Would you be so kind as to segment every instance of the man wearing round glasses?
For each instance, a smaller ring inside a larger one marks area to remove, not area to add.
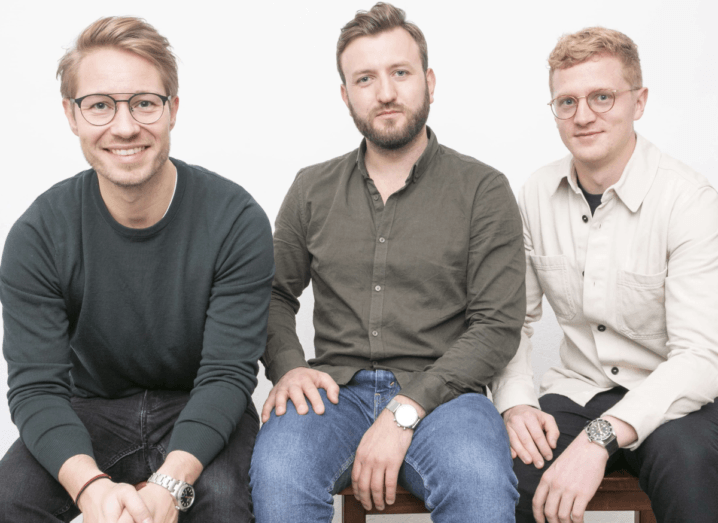
[[[608,469],[627,468],[639,477],[659,522],[715,522],[718,506],[714,488],[718,481],[718,405],[718,328],[714,305],[718,290],[718,194],[705,178],[663,153],[634,131],[634,122],[644,113],[648,92],[643,85],[637,48],[631,39],[616,31],[595,27],[562,37],[550,56],[551,107],[561,138],[571,155],[535,172],[521,192],[518,202],[523,216],[527,270],[527,313],[519,353],[493,383],[494,401],[504,418],[510,438],[521,497],[517,510],[517,522],[583,522],[583,512]],[[543,294],[547,297],[564,333],[560,348],[562,365],[543,376],[540,399],[535,395],[530,361],[532,322],[540,319]]]
[[[99,20],[86,29],[62,59],[58,70],[65,114],[91,168],[54,186],[35,201],[9,232],[0,267],[0,296],[3,305],[4,349],[9,371],[9,405],[21,435],[0,463],[0,522],[70,521],[82,511],[85,523],[246,522],[253,521],[247,475],[259,418],[250,400],[266,338],[266,319],[274,267],[270,227],[264,212],[243,188],[211,172],[169,157],[170,136],[179,108],[177,64],[167,40],[142,19],[113,17]]]

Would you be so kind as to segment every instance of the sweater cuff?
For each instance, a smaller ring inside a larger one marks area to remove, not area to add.
[[[67,460],[77,455],[86,455],[95,458],[91,441],[89,434],[85,431],[77,431],[60,435],[53,433],[50,438],[45,438],[44,445],[38,449],[35,457],[55,479],[58,479],[60,469]]]
[[[400,383],[401,387],[399,394],[407,397],[418,403],[425,410],[427,415],[437,407],[451,400],[458,396],[441,378],[435,375],[427,373],[416,373],[407,384]]]
[[[303,353],[292,350],[288,350],[279,355],[272,361],[267,370],[267,375],[274,385],[288,372],[293,369],[301,367],[310,368],[304,357]]]
[[[226,443],[220,434],[215,430],[201,423],[190,421],[184,421],[177,424],[175,427],[169,444],[168,453],[178,449],[189,453],[196,457],[205,468],[224,447]]]

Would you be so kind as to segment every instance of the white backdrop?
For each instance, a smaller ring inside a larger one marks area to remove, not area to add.
[[[272,1],[246,3],[209,0],[160,2],[146,0],[46,2],[4,2],[0,8],[1,105],[0,150],[5,163],[0,180],[0,247],[13,223],[41,191],[87,167],[76,138],[69,130],[60,104],[59,83],[54,76],[59,58],[81,30],[97,18],[110,15],[143,16],[171,41],[180,60],[180,110],[172,138],[172,155],[220,173],[245,187],[273,219],[298,168],[343,154],[359,145],[360,138],[341,99],[334,52],[339,29],[359,9],[369,9],[374,2],[364,0]],[[516,191],[536,168],[566,154],[546,103],[549,99],[546,58],[561,34],[600,24],[627,33],[638,45],[649,95],[646,113],[635,127],[649,140],[718,183],[718,44],[713,30],[716,13],[711,0],[605,0],[601,2],[549,1],[463,2],[452,0],[395,0],[424,31],[429,45],[429,64],[436,72],[437,86],[429,122],[442,143],[503,170]],[[557,360],[558,331],[553,320],[546,317],[537,330],[535,366],[538,374]],[[312,353],[311,294],[303,297],[298,327],[307,352]],[[5,402],[0,400],[0,457],[17,436]],[[260,409],[270,387],[262,377],[254,401]],[[0,395],[5,396],[7,372],[4,360],[0,364]]]

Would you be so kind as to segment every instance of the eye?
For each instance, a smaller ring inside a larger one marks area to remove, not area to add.
[[[107,109],[107,104],[104,102],[98,102],[89,107],[92,110],[103,110]]]
[[[556,102],[557,107],[571,107],[575,105],[576,101],[573,97],[567,96],[565,97],[560,97],[556,100],[555,104]]]
[[[397,70],[395,73],[395,75],[400,77],[404,77],[408,75],[408,72],[404,70]]]
[[[366,83],[370,80],[369,76],[363,76],[359,78],[358,78],[356,83],[359,84]]]

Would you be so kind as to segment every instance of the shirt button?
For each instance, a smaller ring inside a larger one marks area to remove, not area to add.
[[[599,325],[598,325],[597,329],[599,330],[597,331],[604,332],[606,329],[605,325],[601,325],[603,324]]]
[[[378,285],[376,287],[375,285],[375,290],[377,291],[381,291],[381,287],[382,286]]]
[[[582,271],[582,276],[585,276],[585,271]]]
[[[378,364],[378,362],[376,361],[372,361],[371,364],[372,366],[376,367]]]
[[[378,195],[374,195],[373,198],[374,201],[376,201],[380,198],[379,197]]]
[[[611,373],[614,375],[618,374],[619,370],[617,367],[614,367],[611,369]]]
[[[583,215],[582,218],[583,222],[586,223],[589,221],[588,217],[585,215]]]
[[[381,243],[385,243],[385,241],[386,241],[384,237],[380,237],[382,238],[379,238],[379,242]]]
[[[378,334],[378,330],[377,332],[376,330],[371,332],[372,336],[377,337],[379,333]]]

